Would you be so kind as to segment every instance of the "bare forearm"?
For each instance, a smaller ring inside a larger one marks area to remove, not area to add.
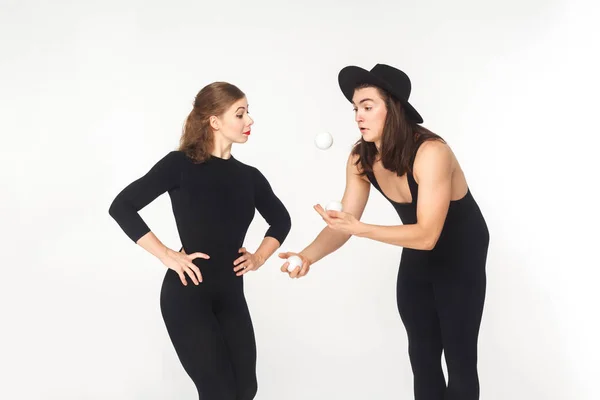
[[[354,235],[406,248],[422,250],[431,250],[435,245],[437,238],[428,232],[418,224],[412,224],[393,226],[382,226],[378,225],[362,224],[360,231]]]
[[[256,251],[255,254],[259,259],[262,265],[269,258],[273,255],[273,254],[281,245],[278,240],[270,236],[266,236]]]
[[[153,232],[149,232],[141,237],[137,242],[137,244],[153,255],[159,259],[161,259],[166,255],[167,247],[155,236]]]
[[[309,259],[311,263],[315,263],[330,254],[342,247],[349,239],[351,235],[333,230],[326,226],[319,234],[311,244],[301,251],[302,255]]]

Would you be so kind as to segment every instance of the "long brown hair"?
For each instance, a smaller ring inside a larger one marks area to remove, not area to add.
[[[381,88],[368,84],[359,85],[356,89],[375,87],[384,101],[387,112],[382,135],[380,159],[384,168],[394,172],[399,176],[411,171],[412,163],[419,145],[428,140],[444,140],[438,135],[408,118],[400,101]],[[367,142],[361,137],[355,144],[352,150],[352,155],[358,155],[355,165],[360,165],[360,174],[373,173],[373,165],[379,154],[374,142]]]
[[[196,162],[204,162],[209,158],[214,146],[214,136],[210,123],[210,116],[222,116],[232,104],[246,96],[238,87],[226,82],[215,82],[206,86],[199,91],[195,98],[192,110],[186,120],[180,140],[179,149]]]

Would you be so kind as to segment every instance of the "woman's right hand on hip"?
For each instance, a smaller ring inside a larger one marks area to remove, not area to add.
[[[176,272],[179,276],[183,284],[187,286],[186,273],[197,286],[202,280],[202,276],[199,269],[192,261],[197,258],[207,259],[211,258],[208,255],[198,252],[188,255],[183,249],[179,252],[166,248],[164,256],[161,258],[161,262],[170,269]]]

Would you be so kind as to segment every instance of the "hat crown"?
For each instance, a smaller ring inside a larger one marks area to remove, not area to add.
[[[402,95],[404,99],[408,100],[411,92],[411,82],[407,74],[400,70],[391,66],[384,64],[377,64],[369,71],[386,82],[392,87],[396,88]]]
[[[364,85],[379,87],[387,92],[401,103],[408,117],[418,123],[423,123],[423,118],[410,103],[409,99],[411,92],[411,82],[407,74],[400,70],[391,66],[384,64],[376,64],[370,71],[357,66],[348,66],[343,68],[338,75],[338,83],[345,97],[352,103],[354,94],[357,87]]]

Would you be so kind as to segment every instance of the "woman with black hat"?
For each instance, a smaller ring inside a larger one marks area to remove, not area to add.
[[[346,187],[342,202],[343,211],[325,211],[319,204],[314,207],[327,224],[312,243],[299,253],[280,253],[281,259],[296,255],[302,259],[302,265],[288,273],[287,262],[280,268],[294,278],[305,276],[313,264],[341,247],[353,235],[403,247],[397,282],[397,305],[408,336],[410,360],[414,377],[415,400],[473,400],[479,398],[479,382],[477,368],[477,342],[484,303],[486,284],[485,270],[489,240],[489,234],[485,220],[469,188],[462,170],[453,152],[444,140],[421,125],[423,118],[409,102],[411,83],[406,73],[390,66],[379,64],[369,71],[352,65],[342,69],[338,78],[341,91],[354,106],[355,118],[362,136],[355,145],[347,161]],[[367,202],[371,184],[395,207],[403,225],[382,226],[363,223],[360,219]],[[442,350],[445,356],[448,373],[448,383],[444,377],[441,362]]]

